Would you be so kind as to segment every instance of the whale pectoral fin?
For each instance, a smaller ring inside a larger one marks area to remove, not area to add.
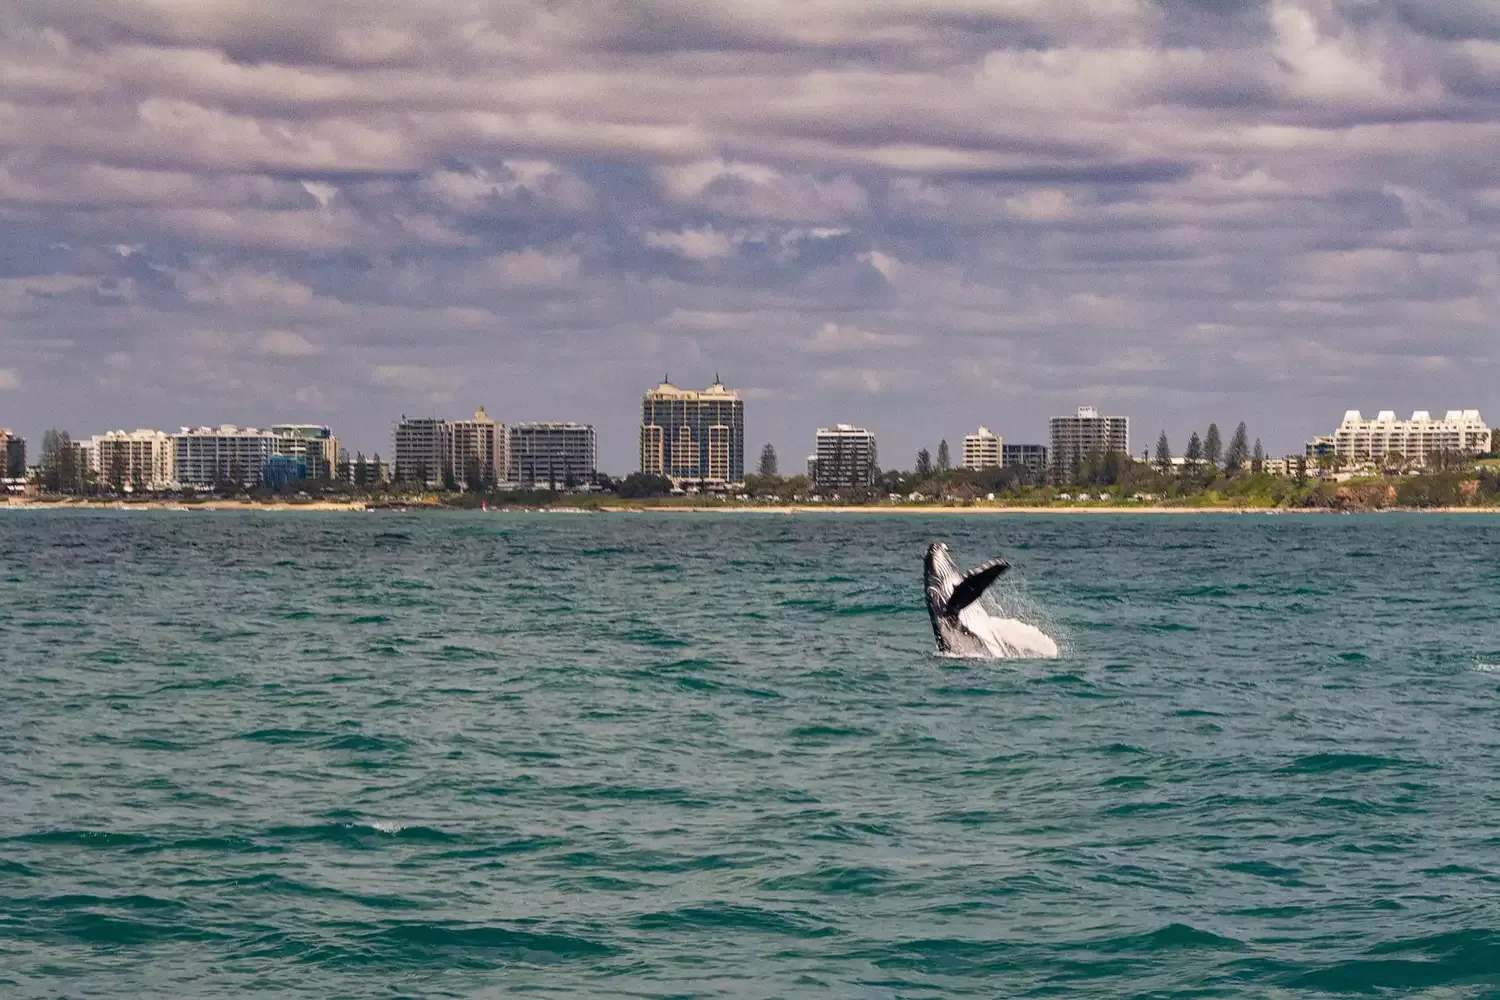
[[[1011,567],[1004,559],[996,559],[986,563],[967,574],[955,587],[947,602],[945,611],[949,615],[956,615],[965,607],[977,600],[990,585],[1001,575]]]

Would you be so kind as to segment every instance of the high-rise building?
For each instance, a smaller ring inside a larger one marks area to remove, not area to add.
[[[506,454],[507,445],[505,424],[494,421],[481,406],[470,420],[449,421],[449,434],[451,453],[449,460],[457,479],[472,490],[495,485],[507,472]],[[477,478],[478,482],[470,482],[471,478]]]
[[[139,429],[132,432],[116,430],[93,436],[91,443],[101,484],[115,490],[152,491],[171,489],[177,482],[176,468],[177,446],[174,436],[159,430]]]
[[[472,419],[464,420],[401,417],[394,429],[394,475],[397,481],[420,482],[432,487],[442,486],[451,476],[453,482],[475,490],[493,485],[506,476],[507,467],[507,437],[505,425],[494,421],[481,406]],[[477,481],[470,484],[471,474]]]
[[[1033,478],[1039,482],[1046,476],[1048,462],[1048,450],[1046,446],[1035,444],[1003,444],[1002,449],[1002,466],[1006,468],[1023,468],[1029,471]]]
[[[23,479],[26,475],[26,440],[8,429],[0,428],[0,478],[15,479]]]
[[[225,483],[254,489],[264,483],[270,460],[280,454],[283,438],[270,430],[226,425],[215,427],[184,428],[172,436],[175,448],[174,475],[178,485],[190,487],[211,487]]]
[[[963,468],[973,471],[978,471],[1000,467],[1001,461],[1002,437],[991,431],[986,427],[980,426],[976,432],[965,436],[963,443]]]
[[[1092,454],[1102,455],[1112,453],[1129,454],[1128,418],[1121,416],[1101,416],[1095,407],[1078,407],[1076,415],[1054,417],[1050,419],[1051,442],[1051,457],[1058,473],[1065,472],[1072,461],[1082,461]]]
[[[451,461],[452,451],[451,428],[448,421],[436,418],[407,418],[404,414],[394,428],[394,447],[393,476],[397,482],[421,482],[431,487],[443,484],[443,476]]]
[[[715,382],[702,392],[681,389],[666,381],[645,394],[640,432],[640,471],[647,474],[664,476],[676,482],[739,483],[744,481],[744,403],[739,393],[725,387],[716,375]]]
[[[509,481],[522,486],[542,486],[569,488],[591,485],[596,482],[596,436],[592,425],[556,422],[517,423],[509,428],[508,441]]]
[[[812,475],[817,486],[822,489],[864,488],[874,484],[877,471],[877,446],[875,437],[870,431],[847,424],[838,424],[834,427],[818,429],[816,437],[816,456]]]
[[[278,445],[278,455],[291,458],[301,463],[304,478],[322,482],[334,479],[341,449],[339,440],[326,425],[292,424],[281,424],[272,426],[271,431],[283,439]],[[279,476],[290,476],[291,472],[278,472]]]
[[[1393,411],[1380,411],[1374,420],[1364,419],[1358,410],[1347,410],[1339,427],[1332,436],[1334,452],[1344,461],[1356,463],[1381,460],[1397,453],[1406,461],[1423,466],[1438,454],[1473,455],[1487,452],[1491,445],[1491,431],[1477,410],[1448,410],[1442,419],[1434,419],[1428,411],[1416,411],[1408,421],[1397,420]]]

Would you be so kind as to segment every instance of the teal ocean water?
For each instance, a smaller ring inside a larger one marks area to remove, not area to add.
[[[1500,988],[1500,520],[1479,516],[916,516],[101,513],[0,512],[0,997],[31,997],[1145,997],[1495,996]],[[920,587],[923,547],[941,537],[965,565],[1002,553],[1015,564],[997,598],[1060,639],[1061,660],[973,662],[936,658]]]

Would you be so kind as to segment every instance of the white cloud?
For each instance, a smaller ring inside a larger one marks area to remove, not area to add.
[[[648,232],[645,237],[645,244],[651,247],[665,249],[690,260],[704,261],[727,256],[733,252],[735,242],[729,235],[719,232],[709,226],[698,229],[687,229],[677,232]]]
[[[492,260],[493,271],[504,286],[551,285],[564,283],[575,277],[579,272],[581,261],[579,255],[570,253],[551,254],[529,248],[521,251],[504,253]]]
[[[257,338],[256,343],[258,351],[264,355],[288,358],[302,358],[316,356],[322,353],[322,349],[297,333],[285,330],[275,330],[265,332]]]
[[[18,374],[14,369],[4,368],[0,368],[0,390],[14,390],[20,387],[20,380]]]
[[[1162,5],[1154,0],[711,0],[690,4],[519,0],[455,11],[418,0],[394,0],[353,23],[329,0],[233,6],[114,0],[104,5],[19,4],[0,39],[0,258],[15,263],[0,280],[0,354],[9,380],[91,416],[153,405],[139,422],[213,419],[226,391],[287,406],[281,358],[339,357],[294,403],[323,413],[368,451],[384,441],[394,408],[438,405],[464,386],[504,399],[510,415],[594,418],[607,464],[626,465],[634,452],[629,405],[662,367],[696,384],[720,373],[777,401],[753,410],[754,433],[798,441],[830,393],[862,398],[901,454],[982,419],[1012,436],[1042,435],[1046,412],[1088,402],[1128,401],[1138,422],[1227,419],[1207,406],[1238,407],[1287,448],[1322,426],[1335,373],[1356,372],[1361,394],[1484,399],[1500,351],[1487,324],[1500,309],[1499,47],[1484,4],[1355,4],[1313,0]],[[953,372],[986,387],[983,394],[942,394]]]

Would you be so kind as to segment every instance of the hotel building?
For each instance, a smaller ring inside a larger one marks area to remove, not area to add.
[[[523,486],[540,486],[572,488],[596,483],[596,435],[592,425],[556,422],[517,423],[508,429],[508,482]]]
[[[963,468],[974,471],[997,468],[1002,465],[1002,438],[981,425],[976,432],[965,436],[963,443]]]
[[[877,446],[875,436],[867,430],[847,424],[838,424],[832,428],[822,428],[817,431],[815,458],[810,462],[812,478],[820,489],[867,488],[874,484],[877,471]]]
[[[1477,410],[1448,410],[1442,419],[1434,419],[1428,411],[1415,411],[1410,420],[1397,420],[1394,411],[1380,411],[1373,420],[1363,418],[1359,410],[1348,410],[1332,437],[1333,451],[1348,463],[1377,462],[1392,454],[1399,454],[1405,461],[1420,465],[1426,465],[1430,458],[1439,454],[1472,455],[1487,452],[1491,445],[1491,431]]]
[[[739,393],[725,387],[716,375],[715,382],[702,392],[681,389],[666,381],[646,393],[643,400],[640,434],[640,472],[664,477],[676,483],[685,482],[736,484],[744,481],[744,403]]]

